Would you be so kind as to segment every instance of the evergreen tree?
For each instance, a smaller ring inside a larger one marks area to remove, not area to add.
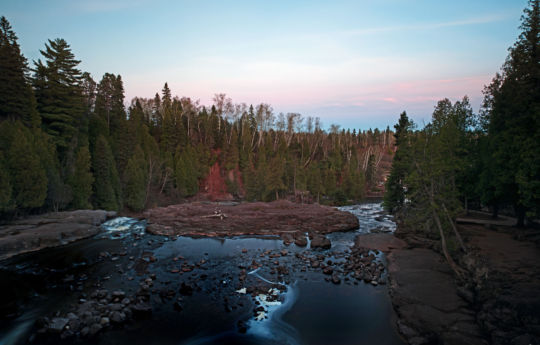
[[[121,76],[108,73],[105,74],[97,87],[97,91],[95,103],[95,113],[103,119],[107,125],[107,134],[114,138],[123,128],[126,117],[124,105],[124,89]]]
[[[283,182],[282,175],[283,177],[284,167],[283,160],[279,156],[275,156],[270,162],[264,176],[265,193],[264,198],[266,200],[279,200],[279,192],[284,191],[286,186]]]
[[[512,48],[499,76],[498,73],[491,84],[485,89],[484,114],[483,122],[487,123],[489,147],[494,163],[491,167],[493,171],[493,175],[484,174],[483,184],[493,186],[494,192],[492,198],[497,203],[508,203],[514,205],[518,216],[518,225],[523,226],[527,209],[531,215],[540,214],[540,155],[537,150],[540,140],[540,0],[530,0],[529,5],[525,10],[520,27],[522,31],[517,41]],[[486,182],[485,178],[494,178]]]
[[[13,197],[17,208],[28,209],[41,207],[44,203],[47,193],[47,175],[41,164],[39,156],[34,151],[29,133],[21,128],[14,128],[15,130],[13,141],[7,155],[7,161],[10,173],[13,192]]]
[[[192,196],[198,192],[198,168],[197,156],[194,149],[190,146],[188,146],[182,149],[179,147],[175,155],[175,186],[182,196]]]
[[[122,204],[121,199],[121,189],[117,171],[112,152],[108,143],[104,136],[100,135],[97,140],[93,157],[93,168],[95,180],[94,187],[95,204],[97,208],[100,208],[108,210],[116,210],[120,209]]]
[[[35,99],[30,85],[27,79],[28,68],[26,58],[20,53],[20,48],[17,42],[17,37],[6,18],[2,16],[0,19],[0,119],[23,120],[28,126],[35,127],[40,126],[40,119],[35,108]]]
[[[12,193],[12,188],[11,186],[9,172],[5,165],[4,158],[2,153],[0,150],[0,213],[4,212],[9,211],[13,208]]]
[[[394,126],[395,130],[394,137],[397,150],[394,156],[390,174],[386,182],[384,199],[383,204],[387,210],[392,211],[400,209],[403,205],[405,198],[405,189],[404,180],[410,169],[410,147],[411,133],[414,126],[413,122],[409,120],[406,112],[401,112],[398,123]]]
[[[82,89],[80,85],[81,81],[81,72],[77,67],[80,61],[75,59],[70,47],[65,40],[61,39],[49,40],[44,49],[40,51],[46,61],[38,60],[35,64],[34,86],[37,102],[38,110],[42,118],[44,130],[53,138],[60,156],[60,161],[64,160],[69,145],[77,133],[81,118],[84,112]]]
[[[147,163],[145,159],[144,154],[141,148],[138,145],[133,155],[129,160],[124,174],[125,187],[124,190],[124,197],[126,206],[132,210],[136,211],[140,211],[144,209],[146,198],[147,170]]]
[[[83,146],[78,150],[73,174],[70,178],[69,184],[70,183],[73,193],[72,207],[76,209],[92,209],[90,200],[92,193],[92,186],[94,182],[94,178],[91,169],[91,159],[89,150],[87,146]]]

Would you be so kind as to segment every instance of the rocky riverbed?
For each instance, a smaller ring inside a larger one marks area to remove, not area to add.
[[[101,227],[102,231],[93,237],[64,246],[21,255],[2,262],[0,273],[5,283],[0,302],[5,321],[0,328],[0,342],[14,344],[33,342],[43,344],[111,344],[115,343],[146,344],[157,341],[161,344],[329,344],[402,344],[394,326],[393,313],[387,291],[387,275],[384,253],[354,244],[355,237],[376,229],[393,232],[391,219],[384,214],[378,204],[366,204],[345,209],[360,223],[360,227],[350,232],[334,232],[325,236],[311,231],[281,232],[282,237],[266,233],[254,236],[213,237],[199,238],[155,235],[144,232],[145,222],[127,218],[112,220]],[[212,214],[216,206],[212,205],[208,213]]]

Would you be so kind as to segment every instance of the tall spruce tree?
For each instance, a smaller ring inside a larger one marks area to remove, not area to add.
[[[73,174],[69,179],[69,183],[71,186],[73,194],[72,207],[78,209],[89,209],[92,207],[90,201],[92,193],[92,186],[94,182],[94,177],[91,171],[91,158],[88,146],[79,147],[76,158]]]
[[[95,179],[94,188],[94,192],[95,204],[98,208],[102,208],[108,210],[116,210],[120,209],[122,204],[121,195],[121,187],[113,155],[109,144],[103,135],[100,135],[97,139],[95,147],[95,151],[93,157],[93,170]]]
[[[484,174],[484,178],[492,178],[491,181],[482,181],[485,186],[491,185],[494,191],[491,197],[494,203],[505,203],[514,205],[518,218],[517,226],[523,226],[527,210],[531,215],[540,213],[540,156],[537,143],[540,142],[540,0],[530,0],[522,18],[521,28],[522,32],[510,52],[500,74],[496,75],[491,85],[486,88],[485,95],[484,123],[488,123],[489,150],[492,154],[493,165],[489,167],[494,170],[492,175]]]
[[[3,15],[0,19],[0,119],[23,120],[27,126],[36,127],[40,125],[40,119],[35,107],[36,106],[34,95],[27,77],[28,67],[26,58],[21,54],[16,35],[13,31],[10,24]]]
[[[42,118],[43,129],[54,139],[61,162],[63,162],[70,144],[77,133],[79,124],[84,111],[81,83],[81,72],[77,67],[80,61],[75,59],[70,47],[64,39],[54,39],[45,44],[45,50],[39,50],[45,60],[35,62],[34,77],[33,81],[38,110]]]
[[[410,169],[410,149],[409,149],[411,137],[410,136],[414,126],[413,122],[408,117],[405,111],[400,114],[399,122],[394,126],[395,130],[395,144],[397,149],[393,159],[393,162],[389,177],[386,182],[384,199],[383,204],[386,209],[390,211],[396,211],[402,207],[405,199],[405,189],[404,180]]]
[[[14,207],[12,199],[12,188],[8,169],[6,167],[4,156],[0,150],[0,213],[5,212],[10,210]]]
[[[13,192],[13,197],[17,208],[26,209],[38,208],[43,206],[47,193],[47,175],[41,164],[40,158],[36,153],[32,145],[32,139],[29,132],[21,128],[15,128],[13,141],[7,155],[7,163],[10,173]]]
[[[147,195],[146,194],[146,188],[148,176],[147,175],[147,163],[143,152],[140,146],[137,146],[134,153],[128,162],[124,174],[125,187],[124,188],[124,195],[125,205],[130,209],[134,211],[140,211],[144,209]]]

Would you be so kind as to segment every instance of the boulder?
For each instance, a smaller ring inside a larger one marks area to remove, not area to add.
[[[311,241],[311,248],[317,248],[326,249],[330,249],[331,247],[331,242],[329,239],[322,235],[316,234]]]

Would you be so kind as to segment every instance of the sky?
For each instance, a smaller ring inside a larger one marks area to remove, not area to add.
[[[467,94],[476,112],[482,102],[482,90],[499,70],[519,33],[520,16],[527,4],[527,0],[338,0],[328,1],[310,0],[236,1],[184,0],[171,1],[149,0],[0,0],[0,15],[7,17],[18,37],[22,52],[30,62],[38,59],[47,39],[64,38],[70,45],[77,59],[81,60],[80,69],[91,73],[96,82],[107,72],[122,75],[127,103],[134,97],[153,97],[167,82],[173,94],[199,99],[202,105],[211,105],[215,93],[226,93],[234,102],[251,104],[270,103],[276,113],[298,112],[305,116],[319,117],[326,128],[333,123],[345,128],[367,129],[392,127],[403,110],[417,123],[428,122],[436,102],[446,97],[455,102]]]

